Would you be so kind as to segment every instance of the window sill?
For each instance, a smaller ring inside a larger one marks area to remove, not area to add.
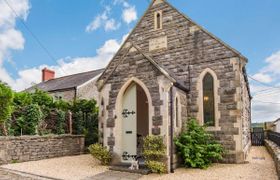
[[[213,126],[211,127],[207,127],[206,130],[209,131],[221,131],[221,127],[217,126]]]

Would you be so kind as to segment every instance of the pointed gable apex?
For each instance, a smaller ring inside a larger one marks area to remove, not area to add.
[[[154,1],[153,4],[154,5],[156,5],[164,2],[164,0],[152,0]]]
[[[139,25],[142,21],[146,14],[154,4],[154,2],[151,2],[147,9],[146,10],[138,21],[135,26],[126,38],[125,40],[119,49],[116,53],[112,58],[109,63],[106,67],[102,74],[100,76],[97,80],[98,86],[101,86],[98,84],[103,84],[103,82],[98,82],[100,81],[104,81],[102,80],[101,80],[104,76],[105,75],[108,68],[109,68],[113,61],[117,56],[120,52],[122,50],[126,48],[130,48],[128,47],[132,45],[131,44],[129,41],[130,36],[134,33],[135,30]],[[152,0],[155,1],[157,0]]]
[[[150,10],[156,6],[163,4],[163,3],[167,5],[192,24],[193,25],[189,28],[190,33],[194,33],[197,31],[201,31],[206,34],[210,37],[214,39],[217,43],[219,43],[227,49],[229,50],[246,62],[247,62],[247,58],[243,56],[243,55],[233,48],[206,30],[201,26],[196,23],[191,19],[177,9],[173,6],[166,0],[152,0],[149,6],[144,13],[128,36],[117,52],[111,60],[107,66],[104,71],[98,79],[98,84],[104,84],[104,82],[107,78],[115,69],[116,68],[124,55],[124,54],[129,53],[130,48],[128,47],[133,45],[132,44],[131,38],[137,31],[137,29],[141,28],[141,24]]]

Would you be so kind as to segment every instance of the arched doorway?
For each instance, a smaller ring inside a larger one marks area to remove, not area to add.
[[[122,107],[122,147],[123,155],[128,155],[127,157],[123,156],[123,162],[130,162],[131,160],[130,156],[142,155],[143,143],[143,138],[149,135],[149,105],[147,96],[145,92],[141,86],[134,82],[132,82],[127,88],[123,94]]]

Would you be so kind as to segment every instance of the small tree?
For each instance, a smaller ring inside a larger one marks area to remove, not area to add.
[[[10,88],[10,87],[5,84],[1,82],[0,83],[0,131],[2,131],[2,134],[6,136],[7,134],[7,130],[5,125],[7,120],[11,117],[13,100],[13,92]]]
[[[210,134],[206,132],[205,127],[199,125],[195,119],[190,119],[185,130],[182,133],[176,140],[175,138],[175,143],[179,154],[183,160],[184,164],[187,167],[198,168],[206,168],[211,164],[213,160],[218,160],[222,159],[222,155],[224,151],[222,145],[214,141],[213,135]]]

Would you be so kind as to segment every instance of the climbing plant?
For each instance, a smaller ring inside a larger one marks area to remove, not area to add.
[[[85,135],[85,145],[95,144],[98,140],[98,108],[95,100],[77,100],[73,102],[69,102],[62,100],[55,101],[47,92],[37,89],[33,93],[25,92],[13,92],[8,85],[0,82],[0,135],[13,135],[17,136],[22,135],[31,135],[38,134],[42,135],[51,133],[58,134],[66,133],[69,127],[67,122],[70,116],[68,112],[72,112],[73,134],[81,134]]]
[[[13,92],[9,86],[4,83],[0,82],[0,135],[7,135],[8,133],[6,127],[6,123],[11,116],[11,115],[13,108],[13,99],[14,95]]]
[[[71,110],[73,114],[73,132],[76,134],[84,134],[85,136],[85,145],[87,146],[98,142],[98,108],[97,104],[95,100],[76,100],[78,101],[74,101],[73,106],[72,104]]]
[[[66,114],[65,112],[61,110],[57,110],[57,114],[56,127],[56,134],[64,134],[65,132],[66,123],[65,120],[65,114]]]

